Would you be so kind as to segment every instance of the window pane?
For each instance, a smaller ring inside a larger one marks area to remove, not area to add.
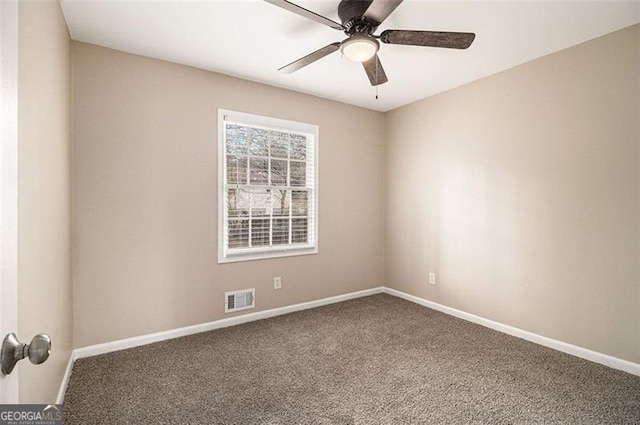
[[[273,216],[289,216],[289,212],[291,201],[289,191],[285,190],[273,190]]]
[[[274,219],[273,222],[273,238],[272,236],[273,245],[277,245],[288,244],[289,232],[289,219]]]
[[[287,182],[287,161],[283,160],[271,159],[271,185],[280,186],[286,186]]]
[[[227,155],[227,180],[228,184],[246,184],[247,168],[247,159],[245,156],[241,156]]]
[[[281,132],[275,131],[269,131],[270,138],[271,156],[278,158],[288,158],[289,146],[289,134]]]
[[[308,209],[308,191],[297,191],[293,190],[292,193],[292,215],[297,216],[306,216]]]
[[[269,190],[256,190],[254,189],[251,194],[251,213],[252,217],[269,217],[271,213],[271,194]]]
[[[306,162],[291,161],[290,165],[291,169],[291,186],[306,186]]]
[[[251,219],[251,238],[252,246],[269,246],[269,219]]]
[[[306,243],[308,240],[308,227],[307,222],[308,224],[307,218],[293,218],[292,221],[292,243]]]
[[[246,190],[240,189],[229,189],[228,192],[227,203],[228,201],[228,217],[249,217],[249,194]]]
[[[248,129],[250,143],[249,146],[249,151],[251,155],[266,157],[268,156],[268,146],[267,131],[253,128]]]
[[[258,158],[250,158],[250,184],[257,184],[264,185],[268,184],[268,159]]]
[[[299,135],[291,135],[291,159],[302,160],[306,160],[306,137]]]
[[[230,154],[242,155],[247,153],[247,144],[248,136],[246,127],[234,125],[226,125],[226,152]]]
[[[245,248],[249,246],[249,224],[248,220],[238,219],[232,219],[228,221],[228,248]]]

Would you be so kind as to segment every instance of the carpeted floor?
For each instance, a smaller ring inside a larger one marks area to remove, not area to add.
[[[640,424],[640,378],[487,329],[388,295],[377,295],[278,317],[76,361],[64,401],[65,424],[354,424]]]

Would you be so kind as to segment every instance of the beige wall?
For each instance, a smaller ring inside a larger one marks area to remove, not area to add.
[[[257,288],[257,311],[382,285],[384,245],[384,282],[389,286],[459,309],[569,343],[639,363],[640,357],[640,263],[639,34],[635,26],[383,115],[379,113],[205,71],[79,43],[73,43],[74,103],[74,346],[79,347],[223,318],[223,291],[251,287]],[[218,107],[320,124],[320,255],[217,265],[217,228],[216,111]],[[272,290],[272,276],[283,276],[283,290]],[[427,285],[428,271],[438,274],[438,285]]]
[[[640,362],[640,138],[639,121],[640,30],[634,26],[388,113],[385,119],[385,282],[392,287],[452,307],[556,339],[635,362]],[[438,284],[428,285],[428,271],[437,272]]]
[[[74,346],[79,347],[223,318],[223,291],[256,287],[256,311],[327,297],[382,285],[383,269],[382,187],[383,121],[381,113],[183,66],[73,42],[74,104],[73,178],[74,236]],[[315,255],[217,265],[217,107],[318,124],[320,128],[319,157],[319,254]],[[282,275],[283,289],[274,292],[272,277]]]
[[[18,304],[19,338],[26,343],[37,333],[46,332],[52,337],[52,352],[48,362],[34,367],[27,359],[19,363],[20,383],[20,403],[54,403],[72,348],[71,231],[70,128],[71,110],[70,41],[58,1],[36,2],[19,2],[18,168]]]

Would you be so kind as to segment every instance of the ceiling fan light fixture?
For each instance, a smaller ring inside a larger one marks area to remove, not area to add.
[[[329,44],[278,69],[277,71],[289,74],[313,63],[339,50],[343,56],[352,61],[361,63],[372,86],[376,86],[386,83],[388,79],[377,54],[381,42],[386,44],[461,49],[467,49],[475,39],[475,33],[410,30],[385,30],[379,35],[374,34],[379,27],[404,0],[339,0],[338,13],[341,24],[296,4],[290,0],[264,0],[267,2],[300,16],[337,30],[343,31],[348,37],[342,41]]]
[[[379,48],[379,42],[372,37],[364,35],[355,35],[343,41],[340,47],[341,53],[348,59],[355,62],[364,62],[372,58],[377,52]]]

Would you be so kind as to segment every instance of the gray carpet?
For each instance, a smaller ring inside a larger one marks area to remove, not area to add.
[[[64,401],[65,424],[78,424],[395,424],[640,424],[640,378],[487,329],[388,295],[378,295],[228,328],[76,361]]]

